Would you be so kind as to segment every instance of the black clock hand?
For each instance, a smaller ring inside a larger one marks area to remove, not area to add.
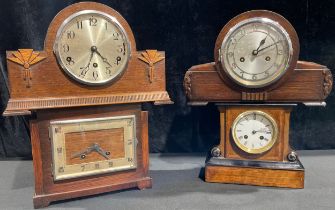
[[[260,133],[267,133],[272,131],[260,130],[256,130],[258,131],[254,130],[253,129],[252,134],[256,134],[257,132]]]
[[[253,50],[252,54],[255,55],[257,55],[259,52],[259,48],[264,45],[267,38],[269,34],[268,32],[266,36],[264,39],[263,38],[259,44],[258,48],[255,50]]]
[[[275,45],[280,42],[284,40],[280,40],[276,42],[274,42],[274,43],[263,48],[259,50],[258,49],[258,53],[266,49],[271,47],[271,46]]]
[[[89,67],[93,57],[94,52],[91,48],[91,52],[88,64],[84,67],[79,68],[82,70],[81,75],[84,76],[85,76],[88,71],[89,71]]]
[[[112,67],[112,65],[108,62],[106,58],[102,56],[98,50],[94,51],[96,52],[98,56],[102,58],[103,62],[107,64]]]

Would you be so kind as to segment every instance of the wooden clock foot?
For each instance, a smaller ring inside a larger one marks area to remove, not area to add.
[[[50,201],[47,197],[34,195],[33,200],[33,204],[35,209],[43,208],[48,206],[50,205]]]
[[[110,192],[125,189],[135,188],[136,190],[136,187],[141,190],[151,188],[152,186],[152,178],[150,177],[143,177],[139,178],[135,178],[134,180],[122,182],[123,183],[114,183],[102,184],[99,186],[92,188],[79,189],[75,190],[72,189],[64,190],[60,193],[49,193],[38,195],[35,194],[33,198],[34,207],[35,209],[47,207],[52,202],[61,200],[65,200],[73,198],[82,197],[91,195],[95,195]]]
[[[142,190],[147,189],[151,189],[152,187],[152,178],[148,177],[144,178],[146,179],[137,182],[137,185],[138,189]]]
[[[304,169],[302,165],[298,159],[295,163],[289,162],[281,162],[250,161],[232,160],[216,158],[212,158],[206,163],[205,172],[205,182],[223,183],[240,184],[263,186],[279,187],[290,188],[294,188],[299,189],[304,188]]]

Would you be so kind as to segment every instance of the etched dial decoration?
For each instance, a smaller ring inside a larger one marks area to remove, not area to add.
[[[130,44],[123,28],[115,18],[107,14],[98,11],[86,10],[74,14],[66,19],[58,30],[56,40],[54,47],[54,51],[58,61],[61,66],[67,74],[79,82],[90,85],[101,85],[110,82],[120,76],[127,66],[130,55]]]
[[[240,22],[231,28],[224,39],[220,51],[220,57],[223,69],[231,79],[240,85],[250,88],[257,88],[264,87],[275,82],[282,77],[288,68],[292,57],[293,50],[291,41],[289,36],[283,27],[276,22],[266,18],[255,17]]]
[[[278,128],[276,123],[272,117],[264,112],[254,110],[256,111],[248,111],[240,114],[235,120],[232,127],[233,140],[238,147],[244,151],[251,154],[259,154],[267,151],[272,148],[277,139],[278,133]]]

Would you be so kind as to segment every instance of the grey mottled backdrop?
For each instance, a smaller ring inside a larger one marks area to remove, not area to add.
[[[240,0],[213,0],[209,1],[193,0],[105,0],[100,2],[108,5],[119,11],[129,23],[135,35],[137,46],[139,50],[152,48],[166,51],[167,88],[175,104],[168,106],[157,107],[146,103],[143,108],[150,111],[150,151],[155,152],[195,152],[206,151],[219,141],[219,116],[215,106],[199,107],[187,107],[182,84],[184,74],[188,68],[193,65],[213,61],[213,53],[214,43],[221,28],[232,18],[242,12],[253,9],[268,9],[281,14],[289,20],[296,29],[300,38],[301,48],[300,60],[314,61],[326,65],[333,70],[335,66],[335,1],[329,0],[256,0],[252,1]],[[1,96],[0,105],[1,114],[5,108],[8,97],[8,89],[7,72],[5,58],[5,50],[14,50],[20,48],[32,48],[36,50],[43,50],[43,44],[48,26],[54,16],[62,9],[69,5],[79,1],[61,0],[7,0],[0,2],[0,92]],[[335,120],[334,93],[327,100],[328,104],[327,108],[307,108],[303,106],[296,107],[291,119],[291,143],[295,149],[328,149],[335,148]],[[31,157],[31,152],[27,117],[0,117],[0,157]]]

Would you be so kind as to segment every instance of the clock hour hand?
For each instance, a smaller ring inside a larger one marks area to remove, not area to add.
[[[94,147],[88,147],[86,150],[76,153],[75,154],[71,156],[71,160],[72,159],[79,157],[85,157],[83,158],[81,159],[84,159],[86,157],[85,156],[92,152],[94,149]]]
[[[85,66],[80,68],[82,71],[80,75],[84,77],[89,70],[89,67],[93,57],[94,52],[91,47],[91,52],[88,64]]]
[[[265,38],[261,40],[261,42],[259,44],[258,48],[255,50],[253,50],[252,54],[256,56],[259,52],[261,50],[259,50],[261,46],[263,46],[264,45],[267,38],[269,34],[269,32],[268,32]]]

